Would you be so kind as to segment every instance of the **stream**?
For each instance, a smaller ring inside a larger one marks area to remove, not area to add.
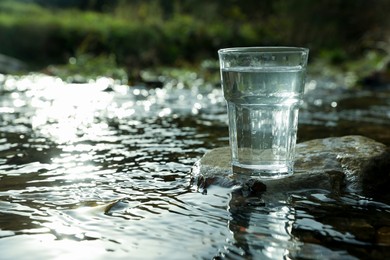
[[[204,153],[214,148],[228,145],[227,114],[221,88],[196,80],[190,89],[177,84],[167,84],[163,89],[121,85],[109,78],[102,78],[83,84],[69,84],[58,78],[41,74],[18,76],[0,74],[0,259],[328,259],[390,259],[390,201],[379,201],[353,193],[333,194],[323,190],[302,190],[287,194],[283,199],[267,199],[242,203],[232,202],[231,190],[216,186],[210,187],[207,194],[200,193],[192,182],[191,168]],[[364,135],[390,146],[390,88],[370,89],[347,89],[330,80],[309,78],[306,87],[305,100],[299,115],[298,142],[319,138],[355,134]]]

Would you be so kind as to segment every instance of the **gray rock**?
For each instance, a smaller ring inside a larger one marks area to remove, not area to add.
[[[308,189],[322,189],[337,192],[347,191],[356,192],[363,192],[378,196],[387,194],[387,189],[390,183],[390,153],[388,147],[371,139],[361,136],[346,136],[313,140],[297,144],[294,175],[285,178],[273,180],[247,179],[242,179],[231,171],[230,147],[223,147],[214,149],[206,153],[193,167],[194,179],[200,189],[205,189],[212,184],[217,184],[226,187],[240,187],[245,197],[266,191],[268,193],[285,192]]]
[[[21,61],[12,57],[7,56],[2,54],[0,54],[0,73],[10,74],[11,73],[15,73],[23,71],[27,69],[27,65]]]

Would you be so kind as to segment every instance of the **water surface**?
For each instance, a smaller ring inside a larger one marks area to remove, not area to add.
[[[315,259],[332,258],[336,259],[381,258],[390,257],[390,209],[388,201],[379,201],[356,194],[332,194],[323,190],[298,191],[276,197],[270,196],[242,199],[226,188],[213,186],[203,195],[191,181],[191,167],[207,151],[213,148],[228,145],[227,114],[221,90],[198,80],[191,89],[169,84],[163,88],[150,89],[142,86],[123,86],[108,78],[102,78],[87,84],[68,84],[57,78],[38,74],[22,76],[0,76],[0,249],[2,259],[219,259]],[[312,79],[307,85],[307,92],[300,116],[298,142],[322,137],[361,134],[390,145],[390,92],[387,88],[379,91],[343,89],[331,82]]]

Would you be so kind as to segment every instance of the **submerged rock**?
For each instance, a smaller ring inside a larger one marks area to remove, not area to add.
[[[285,192],[308,189],[323,189],[335,192],[347,191],[368,193],[372,196],[386,196],[390,181],[390,155],[389,148],[383,144],[362,136],[346,136],[312,140],[297,144],[296,151],[295,170],[293,175],[282,179],[266,180],[254,178],[248,179],[242,179],[231,171],[230,147],[223,147],[214,149],[205,154],[193,167],[194,178],[199,188],[205,190],[210,185],[219,185],[227,187],[240,187],[237,189],[246,197],[258,194],[265,191],[268,193]]]

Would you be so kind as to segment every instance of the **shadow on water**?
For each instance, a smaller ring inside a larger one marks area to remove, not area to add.
[[[68,84],[56,78],[42,75],[0,76],[0,248],[3,259],[46,259],[60,256],[66,258],[88,258],[183,259],[268,259],[320,259],[324,257],[336,259],[381,258],[389,257],[390,238],[390,210],[387,201],[378,201],[353,194],[332,194],[321,190],[299,191],[289,194],[270,194],[262,192],[246,196],[234,189],[212,186],[202,193],[191,182],[191,167],[208,150],[228,144],[227,119],[224,101],[220,89],[204,83],[195,84],[191,89],[176,87],[154,88],[122,86],[105,77],[86,84]],[[361,134],[390,145],[390,134],[387,130],[390,124],[390,89],[379,92],[366,90],[358,92],[340,88],[322,80],[310,80],[300,117],[299,140],[350,134]]]

